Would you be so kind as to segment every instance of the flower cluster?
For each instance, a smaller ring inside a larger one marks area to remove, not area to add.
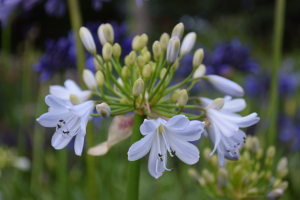
[[[71,80],[65,81],[65,87],[59,86],[50,86],[50,94],[46,98],[46,103],[51,109],[36,120],[45,127],[57,127],[52,140],[53,148],[59,149],[64,148],[75,136],[75,154],[81,155],[86,132],[85,128],[90,116],[100,116],[105,118],[119,115],[118,117],[134,112],[145,120],[140,127],[140,133],[144,136],[141,140],[137,141],[128,149],[128,161],[134,161],[140,159],[150,152],[148,166],[149,173],[155,178],[159,178],[166,171],[173,171],[167,168],[167,153],[172,157],[176,156],[184,162],[191,165],[199,161],[199,151],[197,147],[189,142],[199,140],[204,130],[214,146],[214,150],[209,154],[213,155],[217,150],[220,166],[224,164],[224,159],[239,160],[239,154],[238,150],[246,139],[246,134],[239,128],[246,128],[258,122],[259,118],[256,113],[243,117],[236,113],[246,108],[246,102],[242,98],[232,99],[234,97],[241,97],[245,94],[243,88],[236,83],[216,75],[206,75],[206,67],[202,63],[204,56],[204,51],[200,48],[195,51],[192,64],[193,70],[182,82],[170,86],[174,74],[180,66],[181,59],[192,50],[196,41],[196,34],[192,32],[187,34],[181,42],[184,32],[184,25],[180,23],[174,27],[171,36],[167,33],[163,33],[160,38],[152,44],[152,54],[148,49],[148,36],[144,34],[135,36],[131,43],[132,51],[124,57],[124,65],[121,65],[121,60],[122,47],[115,40],[115,33],[111,24],[101,24],[96,32],[102,45],[102,55],[99,55],[92,33],[85,27],[81,27],[79,33],[83,44],[88,52],[92,55],[96,74],[86,68],[83,72],[83,79],[89,90],[84,92]],[[110,129],[108,140],[92,148],[87,152],[91,155],[104,155],[116,143],[128,137],[131,133],[132,121],[131,114],[126,118],[117,118],[112,125],[119,127],[125,135],[117,134],[115,129]],[[218,90],[227,95],[223,98],[211,99],[203,97],[196,98],[201,104],[189,104],[189,97],[188,93],[198,81],[208,81]],[[195,110],[198,114],[192,114],[188,112],[183,112],[187,109]],[[94,101],[88,100],[91,95],[98,99]],[[96,108],[97,114],[92,112]],[[119,75],[116,78],[114,72]],[[187,89],[183,88],[188,85]]]
[[[265,153],[261,147],[260,147],[258,138],[254,137],[248,136],[241,152],[240,158],[241,162],[236,162],[228,161],[224,167],[218,167],[217,163],[217,159],[215,155],[210,158],[210,148],[204,148],[204,156],[209,165],[213,170],[203,169],[200,176],[195,169],[189,169],[189,173],[192,177],[200,186],[207,195],[220,199],[222,198],[231,199],[258,199],[267,197],[267,199],[273,200],[278,199],[283,195],[288,186],[288,182],[284,180],[288,173],[288,161],[286,157],[281,158],[278,162],[276,168],[276,173],[272,172],[273,166],[273,162],[276,150],[274,146],[269,147]]]

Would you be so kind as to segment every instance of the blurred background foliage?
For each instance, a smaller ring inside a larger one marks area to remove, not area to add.
[[[48,109],[42,100],[49,92],[49,85],[62,84],[67,77],[78,81],[76,70],[76,52],[66,0],[23,0],[10,14],[6,25],[2,21],[0,35],[1,60],[0,75],[0,146],[5,153],[0,154],[0,199],[121,199],[125,195],[127,168],[127,152],[130,144],[128,139],[113,147],[106,156],[95,158],[94,185],[97,194],[91,197],[86,162],[88,156],[84,152],[82,157],[74,156],[71,143],[64,156],[67,163],[67,172],[65,181],[58,172],[59,164],[58,159],[59,153],[51,147],[50,140],[53,130],[41,128],[34,120]],[[83,20],[83,24],[95,32],[102,21],[113,23],[116,39],[126,51],[121,55],[125,56],[129,52],[133,35],[147,33],[149,37],[149,47],[164,32],[170,33],[174,25],[180,22],[184,23],[186,33],[193,31],[197,33],[197,46],[206,49],[204,63],[208,69],[208,73],[215,73],[234,80],[244,87],[246,93],[247,109],[241,114],[246,114],[255,111],[262,117],[260,123],[247,129],[247,134],[257,135],[263,148],[267,149],[268,114],[270,83],[272,68],[272,43],[274,16],[274,1],[266,0],[197,1],[193,0],[150,0],[146,1],[120,0],[81,0],[80,4]],[[289,187],[282,199],[298,199],[300,195],[299,187],[300,167],[300,94],[299,90],[300,74],[300,25],[300,2],[296,0],[289,0],[286,4],[283,46],[283,57],[278,74],[279,108],[276,136],[276,154],[274,160],[278,160],[285,155],[289,161],[289,174],[286,178],[289,182]],[[147,172],[147,160],[143,159],[141,168],[140,199],[209,199],[188,174],[189,167],[174,158],[174,172],[165,174],[162,178],[155,180]],[[94,145],[107,140],[107,132],[111,119],[94,119]],[[179,80],[192,69],[192,54],[186,56],[181,64]],[[34,131],[44,136],[36,136],[43,151],[33,154]],[[207,94],[211,97],[218,97],[219,94],[203,90],[200,84],[197,90],[193,91],[195,95]],[[206,137],[197,143],[201,151],[206,146],[212,146]],[[202,157],[193,167],[199,172],[205,162]],[[25,165],[16,165],[15,159],[28,157]],[[86,55],[86,67],[93,69],[93,64]],[[32,161],[38,156],[42,157],[38,164]],[[34,174],[37,167],[42,174]],[[0,19],[3,20],[3,8]]]

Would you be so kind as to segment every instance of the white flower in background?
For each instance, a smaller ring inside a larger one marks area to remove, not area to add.
[[[87,101],[81,104],[74,106],[70,106],[60,99],[52,95],[48,95],[45,99],[46,104],[51,108],[51,111],[44,114],[40,116],[37,120],[42,126],[47,127],[56,127],[56,130],[53,136],[51,141],[52,145],[55,149],[61,149],[68,145],[68,144],[75,135],[76,137],[74,146],[75,154],[80,156],[82,152],[84,143],[84,139],[86,132],[86,126],[89,118],[94,108],[94,101]]]
[[[65,87],[58,85],[54,85],[50,86],[50,94],[55,96],[65,101],[65,102],[69,102],[70,100],[70,95],[75,95],[79,100],[82,103],[88,100],[91,96],[91,91],[89,90],[81,90],[81,88],[72,80],[67,80],[63,83]]]
[[[217,99],[213,101],[207,106],[206,111],[206,115],[210,123],[210,124],[207,128],[208,134],[211,141],[214,145],[214,148],[211,155],[217,150],[218,154],[219,165],[223,166],[224,162],[224,158],[232,160],[239,160],[239,154],[238,150],[244,142],[246,137],[246,134],[238,128],[243,128],[248,127],[258,122],[260,119],[257,115],[257,113],[253,113],[247,116],[243,117],[234,113],[243,110],[246,105],[243,99],[237,99],[231,100],[230,97],[225,97],[227,100],[226,104],[223,99]],[[201,101],[208,103],[209,99],[205,99]]]
[[[236,83],[223,77],[215,75],[207,75],[207,80],[217,89],[221,92],[227,95],[229,95],[233,97],[241,97],[244,95],[244,91],[242,87]]]
[[[187,141],[194,141],[200,139],[204,127],[204,123],[199,121],[189,121],[187,117],[183,115],[176,115],[167,122],[159,117],[157,120],[147,120],[146,118],[140,128],[141,134],[145,136],[145,137],[133,144],[130,148],[128,152],[128,161],[134,161],[139,159],[144,156],[150,151],[148,163],[148,169],[150,174],[156,179],[163,175],[164,170],[171,171],[171,169],[166,169],[167,159],[167,150],[172,158],[175,155],[184,162],[188,164],[195,164],[199,159],[199,151],[197,147]]]
[[[180,52],[180,56],[183,56],[187,54],[191,51],[195,44],[196,38],[196,33],[194,32],[190,32],[192,33],[188,33],[184,38],[181,46]]]
[[[87,87],[92,91],[96,91],[98,87],[97,84],[94,73],[90,70],[88,69],[84,69],[83,72],[83,79]]]

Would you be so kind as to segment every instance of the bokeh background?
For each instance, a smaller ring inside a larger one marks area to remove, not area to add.
[[[51,138],[54,130],[41,127],[35,119],[48,110],[43,99],[49,92],[49,86],[62,84],[65,79],[70,78],[79,82],[76,66],[76,50],[74,36],[71,23],[68,2],[64,0],[0,0],[1,39],[0,46],[0,166],[0,199],[122,199],[126,193],[127,153],[131,141],[126,140],[113,147],[106,156],[98,157],[87,156],[85,147],[82,157],[75,156],[72,143],[64,150],[57,151],[51,145]],[[131,51],[131,42],[134,35],[145,33],[149,36],[148,49],[163,32],[171,33],[173,26],[182,21],[185,27],[185,33],[197,32],[196,48],[201,47],[206,51],[203,63],[207,66],[207,73],[214,73],[235,81],[245,88],[246,109],[242,114],[257,112],[261,119],[258,124],[245,130],[247,134],[259,136],[261,147],[268,148],[269,142],[270,128],[275,139],[276,153],[274,161],[285,155],[289,161],[289,187],[282,199],[300,199],[300,169],[300,12],[300,1],[290,0],[286,2],[282,51],[277,78],[278,88],[277,104],[273,105],[270,98],[271,79],[274,69],[272,52],[274,48],[273,42],[275,1],[265,0],[198,1],[194,0],[135,0],[80,0],[80,9],[82,16],[82,24],[89,28],[97,39],[97,28],[102,23],[112,23],[115,33],[115,41],[122,45],[123,57]],[[146,200],[151,199],[210,199],[191,178],[188,174],[189,166],[175,158],[170,162],[175,172],[165,173],[158,181],[150,176],[147,169],[147,158],[143,158],[140,179],[140,199]],[[94,145],[106,140],[111,119],[94,118],[93,123]],[[184,56],[173,83],[186,77],[192,70],[192,54]],[[204,95],[212,98],[221,97],[219,93],[212,92],[209,86],[199,83],[191,92],[196,95]],[[197,142],[200,151],[206,146],[213,147],[206,137]],[[86,54],[85,67],[94,70],[93,58]],[[200,172],[205,162],[202,156],[197,164],[192,167]],[[274,116],[276,120],[275,127],[271,127],[270,120]],[[85,164],[90,160],[95,163],[92,167]],[[101,53],[101,46],[98,39],[97,48]]]

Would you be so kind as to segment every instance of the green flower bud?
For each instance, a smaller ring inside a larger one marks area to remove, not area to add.
[[[203,169],[202,174],[203,178],[204,178],[206,183],[211,184],[213,184],[215,181],[215,176],[214,178],[213,174],[210,173],[207,169]]]
[[[92,54],[96,54],[97,52],[96,53],[96,48],[94,40],[92,35],[90,31],[85,27],[81,27],[79,31],[79,34],[82,42],[87,51]]]
[[[139,50],[139,40],[140,36],[137,35],[133,38],[132,43],[132,49],[135,51]]]
[[[145,63],[148,63],[150,61],[151,57],[151,53],[148,51],[146,52],[142,55],[145,60]]]
[[[148,80],[151,76],[151,66],[148,64],[144,66],[142,74],[143,74],[143,78],[146,80]]]
[[[247,192],[247,194],[251,196],[252,195],[257,195],[259,191],[258,190],[257,188],[249,188]]]
[[[153,54],[155,59],[157,59],[156,61],[159,59],[162,53],[162,49],[161,45],[159,41],[155,41],[152,46]]]
[[[176,90],[171,94],[170,98],[170,102],[173,104],[178,101],[180,90]]]
[[[144,81],[140,78],[136,80],[133,86],[133,88],[132,93],[134,98],[136,98],[143,92],[144,88]]]
[[[121,55],[121,48],[119,44],[117,43],[115,43],[112,48],[112,53],[114,57],[119,58]]]
[[[289,171],[288,168],[284,168],[286,169],[282,169],[278,171],[277,170],[278,177],[282,178],[286,177]]]
[[[102,49],[102,55],[105,62],[107,62],[111,59],[112,51],[112,47],[109,43],[105,43]]]
[[[103,65],[103,60],[101,56],[100,55],[96,55],[96,57],[99,59],[97,60],[94,56],[93,62],[95,67],[95,68],[97,71],[102,70],[102,66],[99,64],[98,60],[101,60],[100,61]]]
[[[259,162],[255,164],[255,168],[254,168],[257,173],[260,169],[261,167],[261,164]]]
[[[224,168],[219,168],[218,173],[218,183],[221,187],[225,187],[227,183],[228,175],[228,173],[226,169]]]
[[[176,36],[181,40],[182,37],[184,32],[184,27],[183,23],[180,23],[176,25],[173,29],[171,37],[175,37]]]
[[[78,98],[75,94],[70,94],[70,101],[72,104],[73,105],[77,105],[81,104],[80,100]]]
[[[259,160],[263,157],[263,150],[264,149],[260,148],[255,156],[256,159]]]
[[[146,62],[145,63],[145,58],[142,56],[138,56],[136,60],[137,64],[137,65],[139,68],[143,68]]]
[[[167,49],[170,38],[170,37],[167,33],[163,33],[160,38],[160,42],[162,50],[163,51],[165,52]]]
[[[195,169],[191,168],[188,169],[188,173],[197,183],[199,179],[200,178],[198,173]]]
[[[176,59],[175,63],[170,67],[174,70],[178,70],[177,69],[179,65],[179,59]]]
[[[125,104],[128,103],[127,99],[125,98],[121,98],[120,100],[120,104],[121,103]]]
[[[288,159],[286,157],[282,157],[279,161],[277,165],[277,169],[276,167],[277,172],[281,170],[286,169],[288,164]]]
[[[95,75],[96,82],[99,88],[101,88],[104,84],[105,81],[103,73],[101,71],[97,71]]]
[[[106,118],[110,117],[111,111],[110,106],[109,108],[108,104],[104,103],[100,103],[102,104],[98,104],[96,107],[96,111],[97,109],[98,115],[99,113],[101,117]]]
[[[135,63],[137,56],[136,57],[136,52],[135,51],[131,51],[131,52],[128,57],[128,62],[129,66],[133,66]]]
[[[125,65],[129,67],[130,67],[130,66],[129,62],[130,63],[129,59],[129,55],[127,55],[126,57],[125,55],[124,61]]]
[[[125,65],[122,69],[122,73],[121,71],[122,77],[126,79],[130,77],[130,71],[128,67],[126,66]]]
[[[251,147],[251,151],[254,155],[255,154],[258,152],[259,148],[260,147],[258,138],[255,136],[253,137],[252,138]]]
[[[156,63],[151,61],[149,63],[151,67],[151,69],[152,75],[155,71],[156,67]]]
[[[249,135],[249,137],[248,135],[245,141],[245,146],[244,144],[245,149],[250,150],[252,145],[252,136]]]
[[[193,75],[193,78],[199,78],[204,76],[206,72],[206,68],[205,65],[201,64],[195,71]]]
[[[244,173],[241,179],[241,182],[243,186],[244,186],[248,185],[250,181],[250,177],[248,173]]]
[[[283,189],[284,191],[288,188],[289,184],[288,181],[284,181],[277,187]]]
[[[145,47],[147,45],[148,41],[148,36],[146,34],[142,34],[139,38],[139,49],[141,49]]]
[[[201,48],[196,51],[195,52],[193,58],[193,67],[195,68],[199,66],[202,62],[204,57],[204,52],[202,48]]]
[[[180,91],[178,99],[178,106],[180,107],[184,107],[186,104],[188,100],[188,95],[186,90],[184,89]]]
[[[265,176],[265,180],[269,181],[272,177],[272,173],[269,169],[269,171],[267,171]]]
[[[252,173],[250,178],[252,182],[256,182],[258,179],[258,173],[255,171]]]
[[[198,181],[198,183],[201,185],[199,186],[203,186],[202,187],[206,185],[206,182],[204,178],[202,177],[200,177]]]
[[[178,57],[178,55],[180,47],[180,43],[179,38],[175,36],[176,37],[172,37],[169,41],[167,49],[167,53],[166,57],[168,65],[173,65]]]
[[[243,168],[243,166],[239,164],[235,166],[234,170],[234,174],[237,174],[241,172]]]
[[[274,157],[276,150],[275,146],[270,146],[267,150],[266,156],[268,156],[266,157],[272,159]]]
[[[276,179],[273,183],[273,188],[278,188],[282,181],[280,180],[282,179]]]
[[[110,61],[108,64],[108,66],[111,73],[112,70],[112,65]]]
[[[214,154],[214,155],[211,156],[211,160],[210,164],[214,167],[217,167],[218,165],[218,156]]]
[[[141,52],[142,56],[143,55],[147,52],[148,52],[148,49],[146,45],[145,48],[144,46]]]
[[[160,73],[160,79],[162,80],[165,75],[167,71],[167,69],[165,68],[163,68]],[[167,80],[166,78],[165,81]]]
[[[98,36],[101,43],[103,47],[105,43],[110,43],[112,45],[114,41],[114,32],[113,27],[109,24],[101,24],[98,29]]]

